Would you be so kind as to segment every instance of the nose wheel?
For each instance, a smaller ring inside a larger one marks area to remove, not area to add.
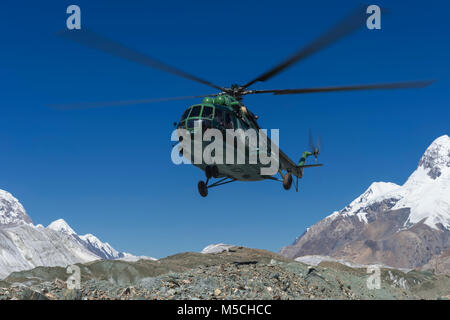
[[[203,181],[199,181],[198,184],[198,190],[200,194],[202,197],[206,197],[208,194],[208,189],[207,184]]]
[[[208,184],[210,180],[210,179],[219,177],[219,171],[217,165],[212,165],[214,166],[206,166],[205,169],[206,181],[199,181],[198,184],[198,189],[199,193],[202,197],[206,197],[208,194],[208,189],[214,187],[232,182],[236,181],[236,179],[225,177],[214,182],[209,185]]]

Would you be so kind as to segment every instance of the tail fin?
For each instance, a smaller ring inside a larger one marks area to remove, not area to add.
[[[301,168],[318,167],[323,166],[323,164],[315,164],[307,165],[306,162],[307,158],[311,156],[313,156],[317,157],[317,153],[313,152],[306,151],[302,153],[302,156],[299,161],[297,165],[297,168]]]
[[[307,159],[308,157],[314,155],[312,152],[306,151],[304,152],[303,152],[301,157],[297,165],[299,167],[304,167]]]

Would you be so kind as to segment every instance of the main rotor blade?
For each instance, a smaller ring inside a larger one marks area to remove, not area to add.
[[[133,50],[119,43],[104,37],[86,29],[81,30],[64,30],[58,33],[58,35],[88,47],[102,51],[110,54],[139,64],[157,69],[191,80],[201,83],[222,91],[225,89],[208,81],[200,78],[176,68],[168,65],[160,61]]]
[[[76,109],[85,109],[107,107],[116,107],[132,105],[145,104],[160,102],[170,101],[185,100],[191,99],[200,98],[211,96],[215,96],[215,94],[209,94],[211,95],[189,96],[172,97],[164,98],[143,99],[139,100],[129,100],[119,101],[99,102],[78,103],[68,104],[53,104],[48,106],[55,109],[65,110]]]
[[[390,83],[376,84],[360,85],[338,86],[329,87],[313,88],[286,89],[276,90],[251,90],[244,93],[245,94],[273,93],[274,95],[295,94],[315,93],[324,92],[350,91],[363,90],[393,89],[423,88],[428,86],[434,82],[434,80],[430,81],[424,81],[406,82]]]
[[[261,75],[242,86],[242,87],[246,88],[259,81],[264,82],[302,59],[304,59],[321,50],[354,31],[355,31],[365,23],[366,19],[366,14],[365,9],[361,7],[354,11],[348,16],[334,26],[314,41],[305,47],[304,47],[287,59]]]

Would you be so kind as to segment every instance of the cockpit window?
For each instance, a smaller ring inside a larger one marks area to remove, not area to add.
[[[219,109],[216,108],[215,110],[215,114],[214,119],[218,124],[223,124],[223,111]]]
[[[186,110],[182,116],[180,121],[181,121],[185,120],[188,116],[191,109],[190,108]]]
[[[212,118],[213,108],[208,106],[204,106],[203,108],[202,117],[205,118]]]
[[[201,110],[201,106],[194,106],[191,111],[190,116],[191,117],[198,117],[200,114]]]

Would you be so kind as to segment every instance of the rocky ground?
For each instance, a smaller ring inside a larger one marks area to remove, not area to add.
[[[267,251],[238,247],[234,247],[228,251],[214,254],[185,253],[172,256],[156,261],[143,260],[136,262],[114,261],[101,261],[80,265],[81,273],[81,289],[67,289],[65,280],[67,276],[65,268],[38,268],[28,271],[14,273],[0,283],[0,299],[15,299],[58,300],[62,299],[95,300],[126,299],[355,299],[450,299],[450,275],[436,275],[430,271],[411,271],[407,273],[391,269],[381,269],[381,288],[369,290],[366,283],[368,275],[366,269],[351,268],[335,262],[323,262],[317,266],[309,266]]]

